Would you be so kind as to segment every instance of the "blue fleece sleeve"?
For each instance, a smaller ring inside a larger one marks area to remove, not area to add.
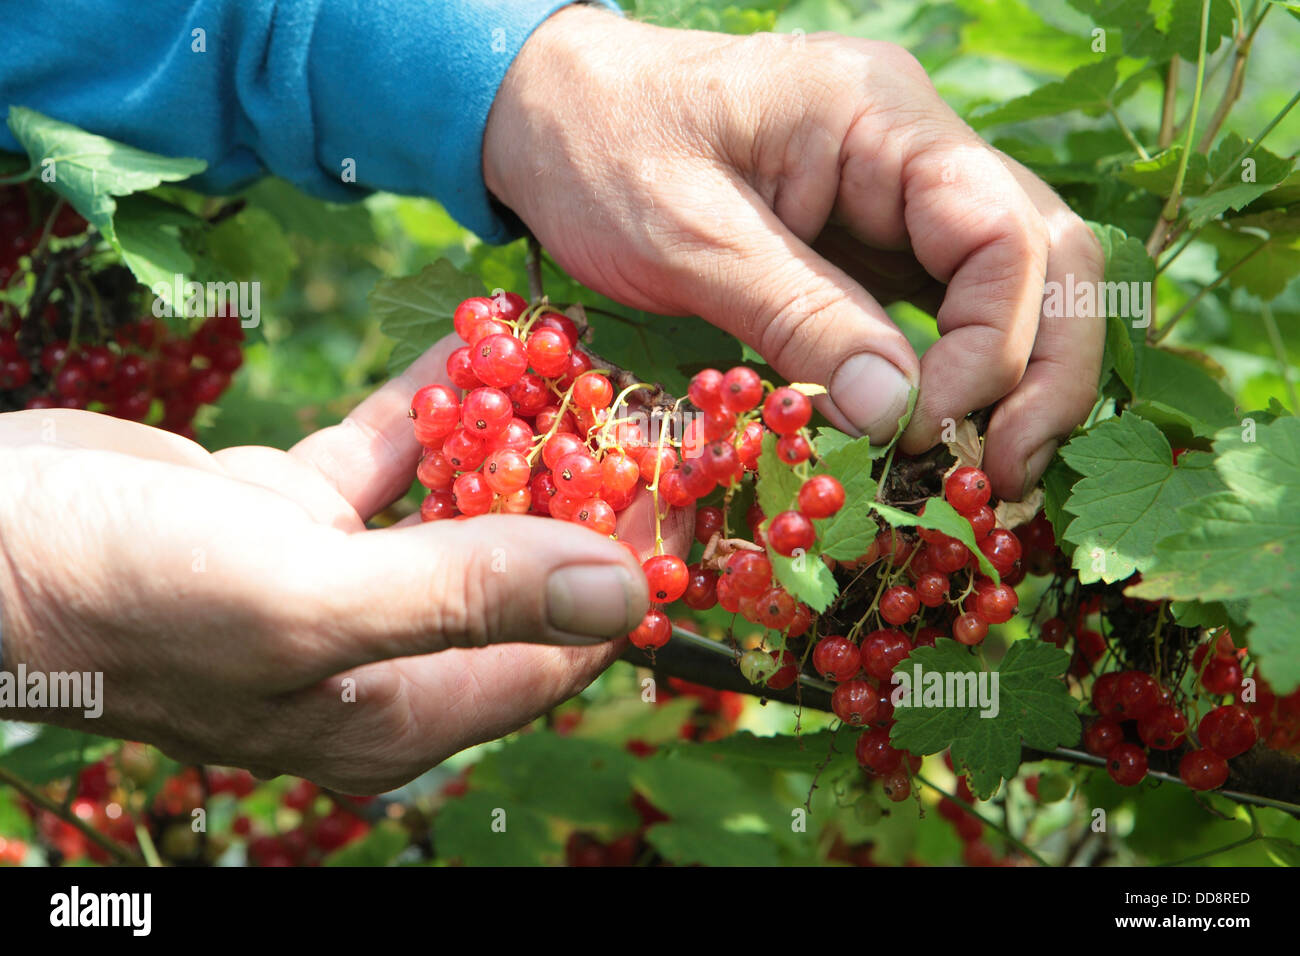
[[[188,185],[211,192],[228,192],[269,171],[318,196],[338,202],[379,190],[436,197],[458,221],[490,243],[513,239],[516,227],[493,206],[482,178],[482,140],[489,109],[510,64],[534,29],[569,0],[62,0],[53,6],[27,0],[0,0],[0,108],[19,104],[108,137],[160,154],[204,158],[210,168]],[[0,151],[19,149],[7,127],[0,129]]]

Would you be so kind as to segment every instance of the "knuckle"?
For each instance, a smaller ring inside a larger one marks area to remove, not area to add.
[[[483,553],[477,548],[465,548],[458,557],[454,573],[435,574],[435,591],[431,605],[431,612],[435,619],[435,628],[452,646],[470,648],[485,647],[499,628],[499,603],[490,592],[489,582],[492,578]]]

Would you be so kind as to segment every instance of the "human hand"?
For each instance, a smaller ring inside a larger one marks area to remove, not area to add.
[[[830,35],[737,37],[653,27],[583,6],[552,15],[525,45],[497,95],[484,138],[484,173],[489,189],[523,219],[560,264],[582,283],[631,306],[668,314],[698,314],[754,347],[790,380],[824,383],[830,388],[820,407],[834,425],[882,441],[893,434],[912,385],[920,385],[919,400],[901,448],[915,454],[938,442],[943,422],[998,401],[987,432],[985,467],[999,497],[1018,499],[1036,482],[1062,436],[1087,415],[1095,399],[1105,328],[1099,319],[1041,317],[1044,283],[1073,274],[1076,285],[1101,279],[1104,259],[1092,233],[1042,181],[983,142],[941,99],[917,61],[897,46]],[[880,303],[904,296],[941,303],[936,314],[941,338],[919,361]]]
[[[0,416],[0,597],[6,670],[103,672],[105,709],[102,719],[85,721],[80,711],[41,713],[40,719],[158,745],[179,760],[242,766],[264,776],[290,772],[349,793],[379,792],[400,785],[454,752],[515,729],[581,690],[623,650],[623,636],[640,621],[649,601],[643,574],[625,547],[576,525],[526,516],[496,516],[367,530],[363,523],[408,489],[419,453],[406,413],[418,386],[442,380],[447,353],[459,343],[446,340],[359,406],[342,424],[311,435],[288,453],[268,448],[232,448],[214,454],[167,432],[80,411],[32,411]],[[647,555],[653,542],[653,504],[644,497],[621,514],[620,535]],[[688,516],[674,513],[663,523],[667,546],[683,552],[692,535]],[[348,702],[345,680],[355,681],[355,702]],[[11,711],[0,715],[32,720],[29,712]]]

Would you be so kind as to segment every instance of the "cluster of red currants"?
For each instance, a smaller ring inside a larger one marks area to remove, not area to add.
[[[1107,759],[1107,771],[1116,784],[1134,786],[1146,776],[1149,766],[1147,750],[1170,751],[1183,747],[1188,738],[1189,722],[1183,711],[1173,702],[1171,693],[1151,675],[1135,670],[1103,673],[1093,683],[1090,700],[1097,716],[1084,731],[1084,746],[1089,752]],[[1259,736],[1254,720],[1245,706],[1235,703],[1214,707],[1201,718],[1195,734],[1200,746],[1184,753],[1179,764],[1179,776],[1187,786],[1196,790],[1210,790],[1224,785],[1230,773],[1227,761],[1252,749]],[[1206,647],[1211,655],[1236,657],[1230,636],[1226,639],[1227,654],[1219,645],[1226,632]],[[1230,691],[1210,691],[1218,696]]]
[[[98,303],[106,303],[110,314],[129,300],[101,289],[92,296],[73,294],[74,279],[67,268],[63,285],[54,288],[37,313],[24,316],[14,307],[0,304],[0,410],[61,408],[90,409],[132,421],[145,421],[159,404],[156,425],[193,438],[192,420],[200,406],[215,402],[229,386],[233,374],[242,364],[244,331],[237,315],[220,314],[207,319],[190,335],[173,334],[164,321],[150,317],[119,324],[116,314],[103,315]],[[24,255],[37,272],[43,267],[39,249],[43,228],[28,210],[35,200],[26,190],[15,187],[0,194],[0,288],[17,278]],[[49,218],[49,236],[66,237],[86,232],[87,224],[66,204]],[[122,286],[120,279],[108,276],[102,280],[109,290]],[[93,287],[104,273],[82,277]]]
[[[416,475],[429,492],[420,508],[425,521],[494,513],[530,513],[575,522],[607,536],[616,536],[618,516],[644,487],[669,506],[687,507],[720,486],[733,488],[747,471],[756,469],[765,431],[759,415],[778,436],[784,461],[805,461],[812,450],[804,428],[812,414],[808,398],[792,388],[774,389],[763,403],[765,387],[757,373],[747,368],[701,371],[690,383],[690,399],[701,412],[684,423],[666,414],[656,421],[624,413],[628,397],[645,386],[634,385],[617,396],[608,377],[579,346],[579,330],[571,319],[543,304],[531,307],[517,294],[505,292],[464,300],[455,311],[452,324],[465,345],[448,356],[447,373],[454,388],[438,384],[424,386],[414,396],[410,412],[416,437],[425,450]],[[717,571],[688,566],[675,555],[656,553],[642,562],[653,604],[629,639],[644,650],[661,647],[671,636],[671,624],[661,606],[683,598],[696,609],[748,596],[756,609],[771,591],[766,613],[785,629],[800,614],[795,600],[771,583],[770,565],[760,553],[740,561],[753,561],[737,589],[719,582]],[[789,512],[766,531],[778,552],[812,545],[812,522],[800,512]],[[843,491],[833,479],[811,481],[806,510],[825,517],[842,505]],[[696,533],[722,522],[720,509],[705,509]]]
[[[298,815],[300,824],[277,833],[256,832],[257,826],[246,816],[237,817],[231,827],[235,835],[247,841],[247,855],[251,863],[263,867],[317,866],[325,856],[365,836],[370,830],[370,824],[357,813],[336,804],[331,804],[326,812],[320,812],[322,802],[320,788],[305,779],[298,779],[285,793],[281,801],[282,806]],[[354,801],[359,804],[369,801]]]

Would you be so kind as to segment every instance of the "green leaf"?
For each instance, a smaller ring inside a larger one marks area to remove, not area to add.
[[[1294,165],[1294,158],[1280,157],[1257,144],[1242,161],[1237,159],[1246,150],[1247,142],[1235,133],[1227,133],[1209,157],[1205,188],[1186,192],[1191,197],[1183,205],[1189,228],[1194,230],[1229,210],[1239,210],[1271,191],[1286,180]],[[1224,182],[1212,192],[1207,192],[1209,184],[1218,179],[1223,174]]]
[[[1000,584],[1000,576],[978,547],[970,522],[954,510],[943,498],[929,498],[925,503],[923,515],[918,515],[878,502],[872,502],[871,507],[892,527],[920,527],[941,532],[959,540],[977,557],[982,573]]]
[[[911,687],[912,701],[920,699],[926,706],[898,706],[891,738],[894,745],[916,754],[934,754],[950,747],[955,766],[968,772],[970,789],[983,800],[993,795],[1003,780],[1014,776],[1020,764],[1022,744],[1045,750],[1078,742],[1080,729],[1075,703],[1061,677],[1069,663],[1069,654],[1041,641],[1023,640],[1013,643],[997,669],[996,715],[984,717],[978,699],[956,707],[956,699],[943,698],[936,707],[925,698],[926,678]],[[948,675],[978,675],[981,663],[967,648],[952,639],[941,638],[933,648],[920,647],[894,669],[914,676],[917,666],[925,673]]]
[[[465,299],[485,292],[482,282],[475,277],[463,274],[444,258],[426,266],[415,276],[380,280],[368,296],[371,310],[380,323],[380,330],[396,341],[389,363],[390,373],[399,373],[437,341],[453,330],[452,317],[457,306]]]
[[[629,827],[635,824],[636,816],[628,801],[628,779],[637,759],[620,747],[603,741],[544,732],[522,734],[484,759],[480,766],[484,774],[496,783],[493,788],[518,805],[577,824]],[[574,781],[582,781],[581,787],[574,787]]]
[[[297,258],[277,220],[265,209],[249,207],[221,222],[208,232],[208,256],[237,281],[259,282],[264,300],[278,296],[287,286]]]
[[[392,865],[410,841],[410,835],[400,824],[390,821],[382,821],[373,827],[363,839],[334,851],[323,860],[322,865],[329,867],[383,867]]]
[[[1222,428],[1238,421],[1235,402],[1202,365],[1164,349],[1143,345],[1140,352],[1139,372],[1133,388],[1134,400],[1129,410],[1162,427],[1179,426],[1196,436],[1210,438]]]
[[[1106,262],[1104,278],[1107,283],[1146,283],[1148,288],[1154,288],[1155,265],[1142,242],[1114,226],[1091,222],[1091,226],[1101,246]],[[1130,391],[1135,387],[1140,369],[1140,359],[1145,341],[1145,324],[1135,324],[1134,319],[1110,314],[1107,318],[1107,338],[1102,374],[1103,384],[1112,368]]]
[[[840,560],[852,560],[864,554],[874,541],[879,529],[871,513],[871,504],[877,493],[877,482],[871,477],[872,463],[881,453],[871,446],[869,438],[863,436],[826,453],[814,471],[814,475],[830,475],[840,481],[845,491],[845,504],[834,516],[814,522],[817,532],[817,547],[821,553]]]
[[[203,171],[207,164],[201,160],[188,158],[170,158],[147,152],[89,133],[26,108],[14,106],[9,109],[8,126],[37,169],[53,169],[54,179],[47,184],[61,195],[109,241],[116,241],[113,219],[116,208],[115,198],[150,189],[163,183],[185,180]]]
[[[816,612],[824,611],[838,595],[838,586],[832,574],[816,552],[792,558],[777,553],[769,547],[767,553],[773,568],[774,575],[780,584],[795,597],[807,604]]]
[[[962,50],[966,53],[982,55],[1011,62],[1053,75],[1061,75],[1095,60],[1088,43],[1082,42],[1079,37],[1046,23],[1030,6],[1017,0],[957,0],[956,5],[972,17],[961,29]]]
[[[640,761],[633,775],[634,786],[672,820],[653,826],[647,833],[647,839],[667,858],[676,863],[722,866],[775,865],[781,862],[777,840],[790,841],[791,807],[782,806],[771,794],[753,786],[746,776],[721,763],[694,759],[677,752]]]
[[[1300,419],[1285,417],[1257,428],[1251,423],[1221,432],[1215,442],[1215,469],[1228,490],[1188,503],[1177,512],[1183,529],[1158,541],[1154,561],[1141,582],[1126,592],[1142,598],[1208,602],[1246,599],[1245,615],[1252,625],[1244,637],[1275,690],[1282,695],[1300,686],[1300,615],[1297,611],[1296,586],[1300,579]]]
[[[1074,70],[1062,80],[1046,84],[1024,96],[1018,97],[990,110],[975,112],[968,120],[977,129],[1004,123],[1017,122],[1079,110],[1095,114],[1106,109],[1117,82],[1116,60],[1106,59],[1089,63]]]
[[[1175,144],[1144,160],[1138,159],[1121,168],[1117,174],[1120,180],[1164,198],[1171,195],[1184,148],[1182,144]],[[1208,164],[1205,156],[1194,152],[1189,158],[1184,177],[1183,194],[1191,196],[1197,184],[1204,184]]]
[[[196,263],[186,243],[187,231],[198,229],[202,225],[199,219],[180,207],[159,200],[148,194],[125,197],[118,206],[115,219],[116,231],[115,245],[124,262],[141,283],[156,291],[170,307],[179,308],[181,304],[175,301],[175,276],[182,276],[182,286],[195,279]]]
[[[791,466],[780,460],[776,453],[776,436],[769,432],[764,437],[758,463],[757,496],[759,505],[765,515],[770,518],[781,512],[794,508],[802,482]]]
[[[1044,512],[1052,526],[1057,543],[1068,554],[1073,552],[1073,546],[1063,537],[1072,517],[1063,508],[1080,476],[1057,455],[1050,463],[1043,476],[1044,498]]]
[[[433,826],[434,847],[440,860],[458,861],[467,866],[540,866],[559,853],[560,849],[546,818],[527,805],[490,792],[472,791],[463,797],[450,801],[439,810]],[[570,783],[576,792],[581,788],[574,779]]]
[[[1061,458],[1083,478],[1076,483],[1064,507],[1074,518],[1065,532],[1065,538],[1076,546],[1073,563],[1083,583],[1120,581],[1150,566],[1158,539],[1186,528],[1176,513],[1180,506],[1224,487],[1212,467],[1212,455],[1189,452],[1175,468],[1169,443],[1157,427],[1130,412],[1103,422],[1061,448]]]
[[[1200,46],[1201,0],[1159,0],[1153,3],[1148,0],[1069,0],[1070,4],[1098,24],[1110,29],[1123,31],[1123,53],[1133,57],[1147,58],[1160,62],[1168,61],[1174,53],[1191,62],[1196,62]],[[1227,0],[1216,0],[1211,4],[1206,43],[1207,53],[1213,52],[1231,32],[1233,23],[1232,9]]]
[[[297,234],[316,241],[348,246],[373,244],[376,239],[369,208],[364,203],[338,204],[327,202],[308,195],[284,180],[267,176],[241,194],[250,204],[268,212],[286,232]]]
[[[117,746],[117,742],[94,735],[53,726],[44,726],[35,738],[0,755],[0,766],[31,784],[42,784],[67,777],[78,772],[85,764],[95,762]]]
[[[823,427],[817,429],[813,442],[814,451],[819,458],[824,456],[854,441],[852,437],[833,428]]]
[[[1278,837],[1264,837],[1262,841],[1265,849],[1271,859],[1280,866],[1293,867],[1300,867],[1300,845],[1290,840]],[[1299,4],[1296,9],[1300,9]]]
[[[1217,249],[1216,267],[1231,287],[1244,289],[1267,302],[1279,296],[1295,276],[1300,273],[1300,234],[1295,225],[1295,214],[1279,209],[1233,220],[1228,223],[1212,223],[1199,234]],[[1265,230],[1270,234],[1265,238],[1253,232],[1239,231],[1242,227]]]

